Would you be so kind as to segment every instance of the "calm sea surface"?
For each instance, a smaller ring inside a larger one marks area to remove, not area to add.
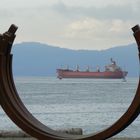
[[[86,79],[64,79],[60,80],[54,77],[15,77],[15,82],[16,86],[21,98],[26,106],[31,113],[43,123],[53,129],[62,128],[82,128],[85,134],[87,134],[99,131],[109,126],[117,120],[126,111],[130,104],[135,94],[138,82],[138,78],[127,78],[127,82],[123,82],[122,80],[118,80]],[[140,137],[140,117],[138,117],[129,127],[118,135],[116,136]],[[8,118],[0,107],[0,130],[9,130],[18,129]]]

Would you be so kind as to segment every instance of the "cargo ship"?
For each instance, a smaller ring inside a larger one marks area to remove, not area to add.
[[[96,71],[91,71],[90,72],[89,67],[84,71],[80,71],[79,68],[79,67],[78,65],[76,70],[72,70],[68,68],[64,69],[57,69],[57,78],[61,79],[64,78],[94,78],[109,79],[125,79],[125,77],[126,77],[128,73],[127,71],[123,71],[121,68],[121,67],[118,66],[115,61],[111,58],[110,61],[111,59],[111,64],[105,66],[105,70],[104,71],[100,71],[99,67],[98,66]]]

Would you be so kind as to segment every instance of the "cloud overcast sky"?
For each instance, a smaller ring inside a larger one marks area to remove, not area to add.
[[[15,42],[37,41],[66,48],[79,49],[99,49],[99,50],[113,47],[115,46],[128,44],[134,42],[134,37],[133,39],[131,28],[135,25],[140,23],[140,0],[134,0],[133,1],[127,0],[115,0],[117,1],[109,0],[5,0],[3,1],[1,0],[0,9],[0,22],[1,20],[0,32],[4,32],[12,23],[16,24],[19,28]]]

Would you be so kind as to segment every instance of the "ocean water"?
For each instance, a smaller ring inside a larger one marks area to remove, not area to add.
[[[40,121],[48,126],[53,129],[62,128],[82,128],[84,133],[84,134],[88,134],[97,132],[108,127],[120,118],[129,106],[134,97],[137,88],[138,82],[138,78],[127,78],[127,82],[124,82],[120,79],[117,80],[113,79],[68,79],[64,79],[60,80],[55,77],[15,77],[15,84],[21,98],[29,111]],[[138,117],[129,127],[116,136],[123,137],[140,137],[140,117]],[[0,107],[0,130],[10,130],[19,129],[5,114],[3,110]]]

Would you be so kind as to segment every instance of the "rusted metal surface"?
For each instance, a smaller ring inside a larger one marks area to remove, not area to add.
[[[1,35],[0,36],[0,88],[0,102],[2,107],[11,120],[24,131],[30,135],[38,139],[43,140],[103,140],[111,137],[118,133],[124,129],[131,123],[133,122],[135,118],[139,115],[140,111],[140,84],[139,82],[138,87],[136,93],[136,94],[131,104],[127,110],[122,116],[122,117],[109,127],[102,131],[95,134],[87,135],[79,136],[81,135],[76,135],[76,136],[65,134],[59,133],[49,128],[36,119],[27,109],[21,100],[16,89],[13,78],[12,69],[12,57],[11,50],[13,42],[15,38],[15,33],[17,29],[16,25],[11,25],[11,26],[8,31]],[[138,45],[138,49],[140,53],[140,29],[138,25],[132,28],[132,29],[134,33],[134,36]]]

